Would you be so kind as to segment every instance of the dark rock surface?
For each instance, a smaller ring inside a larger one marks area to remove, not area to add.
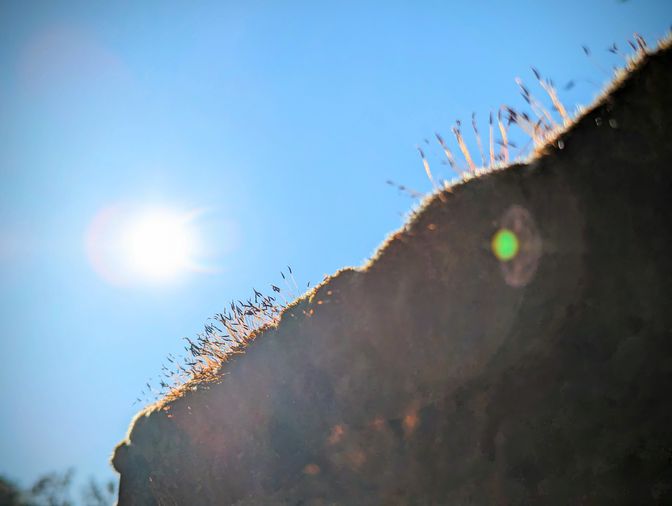
[[[195,505],[203,504],[272,505],[372,504],[463,505],[672,504],[672,79],[672,52],[669,46],[648,57],[532,162],[494,172],[458,185],[429,201],[404,229],[390,237],[374,259],[361,270],[344,269],[286,311],[279,325],[262,333],[221,368],[221,381],[151,408],[134,420],[128,439],[117,448],[112,462],[121,475],[120,504]],[[521,252],[511,262],[500,262],[491,251],[491,238],[503,226],[517,230]]]

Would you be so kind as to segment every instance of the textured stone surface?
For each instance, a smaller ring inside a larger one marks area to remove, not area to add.
[[[428,202],[405,228],[389,238],[372,262],[361,270],[344,269],[286,311],[279,325],[260,334],[246,349],[223,366],[220,382],[148,410],[135,420],[127,440],[117,448],[112,463],[121,474],[120,504],[355,505],[380,504],[670,504],[672,500],[672,116],[672,52],[667,48],[648,58],[561,136],[563,150],[552,144],[534,161],[473,179]],[[512,263],[503,264],[492,254],[490,239],[501,226],[518,227],[522,250]]]

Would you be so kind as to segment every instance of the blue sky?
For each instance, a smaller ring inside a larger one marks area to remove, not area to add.
[[[196,336],[207,319],[229,302],[281,281],[279,272],[290,264],[302,286],[344,266],[362,264],[388,233],[398,227],[414,201],[384,183],[390,179],[424,192],[431,189],[414,146],[438,131],[446,135],[458,117],[468,124],[474,110],[484,128],[488,112],[504,103],[522,105],[514,80],[519,75],[532,85],[531,64],[560,85],[575,79],[576,87],[559,93],[565,105],[588,104],[608,77],[597,68],[623,63],[605,49],[613,42],[624,48],[635,30],[651,41],[663,35],[672,23],[672,4],[664,0],[446,1],[327,2],[1,2],[0,7],[0,345],[0,384],[6,397],[0,420],[0,472],[26,484],[42,473],[74,466],[81,475],[112,476],[106,461],[138,407],[132,405],[147,380],[157,375],[166,354],[180,352],[183,336]],[[96,215],[120,205],[131,217],[135,210],[158,206],[182,211],[204,209],[192,224],[203,245],[198,260],[209,269],[159,283],[139,278],[113,283],[94,267],[86,247]],[[430,162],[440,177],[454,176],[434,157],[438,150],[430,147]],[[582,53],[581,44],[592,48],[594,64]]]

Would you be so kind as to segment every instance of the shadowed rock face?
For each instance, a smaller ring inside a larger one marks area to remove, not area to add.
[[[127,440],[117,448],[112,462],[121,475],[119,504],[193,505],[206,504],[266,505],[471,504],[652,504],[672,503],[672,244],[672,53],[669,48],[653,54],[561,137],[563,149],[549,145],[535,161],[471,180],[428,202],[403,231],[392,236],[365,270],[343,270],[285,312],[279,326],[265,331],[221,368],[221,381],[147,411],[135,420]],[[512,261],[502,262],[492,252],[491,239],[501,227],[515,231],[521,247]]]

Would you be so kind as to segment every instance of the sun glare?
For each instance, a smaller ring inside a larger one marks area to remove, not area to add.
[[[202,273],[215,272],[214,267],[203,265],[203,255],[208,256],[201,241],[201,228],[197,222],[205,210],[201,208],[183,211],[162,207],[140,207],[131,205],[115,204],[102,209],[93,218],[86,234],[85,243],[88,258],[94,269],[102,278],[115,285],[131,285],[147,283],[164,283],[178,280],[182,275],[197,272]]]
[[[130,223],[122,244],[131,269],[137,274],[156,279],[164,279],[173,277],[188,268],[191,262],[193,246],[193,238],[188,227],[188,220],[183,216],[165,211],[153,211],[137,218],[137,221]]]

